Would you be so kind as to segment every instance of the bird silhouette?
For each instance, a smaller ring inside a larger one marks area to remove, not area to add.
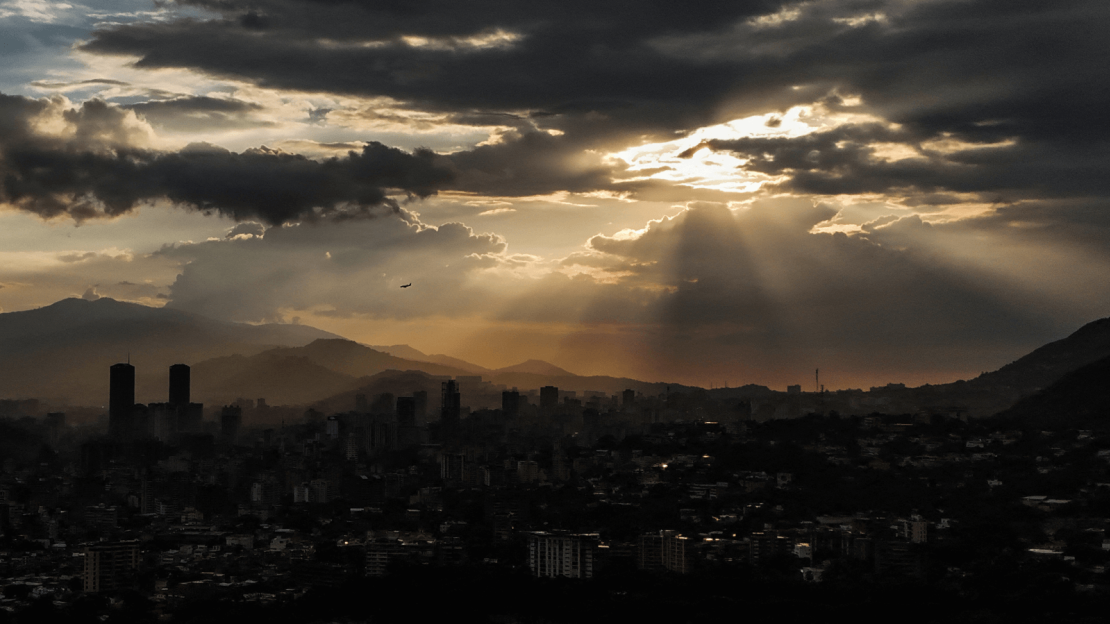
[[[407,288],[411,286],[413,284],[411,283],[408,284],[402,285],[401,284],[400,288]]]

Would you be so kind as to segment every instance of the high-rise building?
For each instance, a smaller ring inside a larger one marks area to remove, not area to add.
[[[390,561],[402,557],[404,553],[404,545],[399,539],[377,538],[366,543],[365,572],[367,576],[375,577],[384,576],[387,572]]]
[[[169,403],[174,406],[182,406],[187,405],[190,401],[190,367],[184,364],[175,364],[170,367],[169,372]]]
[[[675,531],[665,530],[655,533],[644,534],[639,537],[636,548],[636,558],[639,569],[646,570],[666,570],[682,574],[689,574],[693,568],[693,554],[690,549],[690,539]]]
[[[139,541],[125,541],[116,543],[101,543],[86,547],[84,560],[83,583],[85,593],[96,593],[121,589],[135,585],[135,573],[139,564]]]
[[[749,537],[750,543],[749,558],[752,563],[758,563],[776,555],[789,553],[793,550],[794,544],[792,540],[773,531],[752,532]]]
[[[540,405],[541,409],[552,409],[557,408],[559,396],[559,391],[557,387],[553,386],[545,386],[540,389]]]
[[[377,396],[374,401],[370,406],[370,413],[377,415],[388,415],[394,413],[394,407],[395,399],[393,393],[384,393]]]
[[[518,417],[520,412],[521,397],[520,393],[514,388],[512,391],[502,391],[502,412],[507,417]]]
[[[396,401],[396,406],[397,422],[400,427],[416,427],[416,406],[415,397],[398,397]]]
[[[458,384],[453,380],[449,380],[442,383],[441,406],[441,416],[440,421],[442,426],[447,427],[455,427],[459,424],[461,417],[461,395],[459,391]]]
[[[168,403],[153,403],[148,406],[149,430],[148,432],[150,436],[158,440],[167,441],[176,433],[178,421],[178,412],[180,408]]]
[[[47,427],[48,437],[51,444],[57,444],[65,428],[65,412],[49,412],[46,417],[45,423]]]
[[[659,532],[640,535],[637,542],[636,553],[636,559],[638,568],[642,570],[657,571],[663,569],[663,537]]]
[[[197,432],[201,429],[203,418],[203,405],[199,403],[190,403],[179,410],[178,422],[177,424],[179,432]]]
[[[427,391],[413,391],[413,396],[415,407],[415,412],[416,422],[419,424],[424,424],[427,418],[428,400],[428,395]]]
[[[167,403],[150,404],[148,413],[149,425],[147,433],[160,440],[169,440],[183,432],[195,432],[200,429],[202,414],[202,405],[190,402],[190,386],[191,370],[189,366],[184,364],[174,364],[169,369],[169,390]]]
[[[224,439],[228,442],[234,444],[237,438],[242,422],[242,408],[238,406],[223,406],[220,419],[221,425],[221,433]]]
[[[533,576],[540,577],[592,578],[595,556],[598,545],[598,534],[577,534],[571,535],[536,532],[529,535],[529,566]]]
[[[914,543],[924,543],[928,541],[928,522],[916,515],[907,520],[901,520],[903,537]]]
[[[626,408],[631,407],[634,405],[636,397],[635,391],[631,389],[627,389],[622,392],[622,407]]]
[[[156,508],[154,494],[154,486],[149,468],[142,470],[140,481],[140,512],[143,514],[150,514],[155,513]]]
[[[403,448],[414,446],[420,443],[420,430],[417,424],[416,403],[416,397],[398,397],[396,404],[396,425],[398,445]]]
[[[133,418],[135,403],[135,368],[128,363],[118,363],[110,367],[109,425],[109,434],[114,437],[124,437],[133,434]]]
[[[465,454],[457,453],[444,453],[440,457],[441,478],[445,481],[455,483],[462,481],[466,472],[466,459]]]
[[[688,548],[690,541],[687,537],[679,534],[675,531],[665,530],[662,534],[662,547],[661,558],[664,569],[681,574],[687,574],[691,572],[693,566],[692,555]]]
[[[345,458],[349,461],[357,461],[359,455],[360,441],[360,437],[357,432],[350,432],[345,436],[344,447]]]
[[[533,483],[537,481],[539,477],[539,466],[536,461],[528,460],[517,461],[517,478],[519,483]]]
[[[367,436],[366,440],[367,446],[366,450],[374,457],[381,453],[396,450],[398,442],[398,423],[390,416],[372,416],[366,423]]]

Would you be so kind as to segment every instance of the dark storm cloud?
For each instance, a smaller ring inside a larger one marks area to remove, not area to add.
[[[136,138],[142,134],[142,124],[125,110],[94,99],[77,108],[62,110],[58,100],[38,100],[0,95],[0,201],[48,218],[65,214],[77,220],[126,213],[141,203],[163,198],[195,209],[222,213],[238,220],[256,219],[272,225],[313,217],[321,213],[366,214],[373,208],[382,206],[396,210],[398,205],[388,194],[398,192],[425,198],[452,179],[452,172],[437,163],[437,157],[427,149],[409,153],[373,142],[340,158],[315,161],[302,156],[262,148],[236,153],[212,145],[194,144],[178,152],[162,152],[136,147]],[[61,137],[41,134],[34,130],[36,118],[54,111],[72,132]]]
[[[195,97],[181,97],[165,100],[155,100],[129,105],[124,107],[134,111],[154,126],[177,131],[191,131],[269,127],[275,125],[271,122],[259,119],[254,115],[264,109],[260,105],[239,100],[199,96]]]
[[[905,129],[893,130],[879,124],[841,126],[829,131],[798,137],[752,137],[734,140],[708,141],[703,147],[731,151],[748,160],[745,169],[773,175],[788,174],[788,180],[780,185],[783,189],[815,194],[909,193],[922,194],[941,192],[977,193],[1000,197],[1044,196],[1051,197],[1110,195],[1110,179],[1099,174],[1110,157],[1110,143],[1084,143],[1069,146],[1059,141],[1048,142],[1031,139],[993,144],[962,143],[949,149],[939,149],[936,142],[949,138]],[[881,150],[892,146],[901,147],[908,154],[893,160],[885,158]],[[999,138],[976,135],[972,138],[989,140]]]
[[[798,3],[777,1],[700,3],[694,8],[671,2],[457,2],[432,0],[400,6],[395,3],[261,0],[248,4],[266,23],[260,30],[247,32],[242,25],[243,3],[183,1],[222,12],[222,19],[122,25],[101,30],[84,48],[89,51],[140,55],[139,67],[190,67],[287,88],[383,95],[453,110],[469,108],[558,112],[627,109],[644,103],[701,118],[724,94],[742,92],[748,98],[762,91],[818,83],[858,93],[900,119],[936,129],[962,128],[967,134],[999,131],[976,123],[991,120],[1012,132],[1056,134],[1075,131],[1098,112],[1107,48],[1101,25],[1109,10],[1102,1],[1075,0],[1047,3],[1030,0],[992,0],[918,3],[838,1],[799,6],[797,19],[763,27],[743,22]],[[518,34],[520,38],[502,46],[472,49],[458,41],[499,31]],[[440,45],[409,46],[400,38],[416,35],[444,42]],[[852,26],[843,21],[873,12],[885,18]]]
[[[702,124],[707,118],[706,99],[719,99],[736,86],[731,62],[689,62],[654,50],[647,41],[656,36],[714,31],[745,18],[773,11],[788,1],[703,2],[695,9],[672,2],[468,2],[432,1],[406,4],[370,2],[308,2],[293,0],[253,2],[252,27],[244,27],[245,6],[237,3],[187,2],[222,12],[220,19],[137,24],[100,30],[84,49],[94,53],[139,55],[138,67],[186,67],[281,88],[366,95],[387,95],[427,109],[457,112],[526,110],[552,115],[605,111],[639,119],[640,125]],[[419,46],[403,37],[421,37],[430,40]],[[501,32],[509,38],[496,41]]]
[[[410,106],[465,116],[525,112],[536,125],[566,131],[565,142],[584,148],[689,130],[709,123],[823,99],[833,110],[858,95],[864,104],[853,109],[896,123],[914,139],[947,138],[975,144],[1011,142],[994,151],[886,164],[866,163],[862,148],[854,154],[818,147],[817,163],[787,169],[765,161],[756,164],[792,175],[791,188],[806,192],[861,192],[891,189],[1015,192],[1028,197],[1108,193],[1096,166],[1106,160],[1110,135],[1110,38],[1104,36],[1110,5],[1100,0],[1000,0],[899,2],[892,0],[837,0],[815,3],[773,1],[701,3],[694,7],[668,2],[460,2],[432,0],[417,3],[287,0],[258,0],[248,4],[207,0],[182,2],[219,12],[215,19],[115,25],[99,30],[83,49],[94,53],[136,55],[138,67],[183,67],[280,88],[393,97]],[[770,146],[788,163],[790,148]]]
[[[611,178],[622,169],[604,160],[598,153],[585,153],[581,144],[564,136],[552,136],[544,132],[531,131],[509,133],[500,143],[482,146],[445,156],[458,173],[455,190],[504,196],[542,195],[561,191],[576,192],[587,192],[615,187]]]

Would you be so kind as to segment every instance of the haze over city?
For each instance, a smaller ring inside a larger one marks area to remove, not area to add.
[[[1094,0],[0,0],[0,624],[163,624],[728,622],[732,621],[1062,624],[1105,621],[1110,592],[1110,2]]]
[[[1110,298],[1107,234],[1107,8],[1102,2],[848,0],[708,3],[422,2],[411,6],[369,2],[150,0],[4,0],[0,6],[0,309],[30,311],[69,297],[110,298],[236,322],[304,324],[369,345],[406,345],[497,369],[534,357],[571,371],[704,386],[810,384],[817,367],[828,389],[950,382],[995,369],[1108,313]]]

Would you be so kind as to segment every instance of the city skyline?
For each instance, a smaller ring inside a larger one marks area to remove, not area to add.
[[[703,6],[534,3],[427,3],[402,11],[368,2],[86,0],[64,3],[0,1],[0,176],[0,312],[31,310],[68,297],[107,297],[235,322],[305,324],[369,345],[408,345],[495,369],[536,357],[575,372],[697,385],[809,385],[816,367],[828,389],[952,382],[994,369],[1109,313],[1106,142],[1106,7],[1098,2],[776,1]]]

